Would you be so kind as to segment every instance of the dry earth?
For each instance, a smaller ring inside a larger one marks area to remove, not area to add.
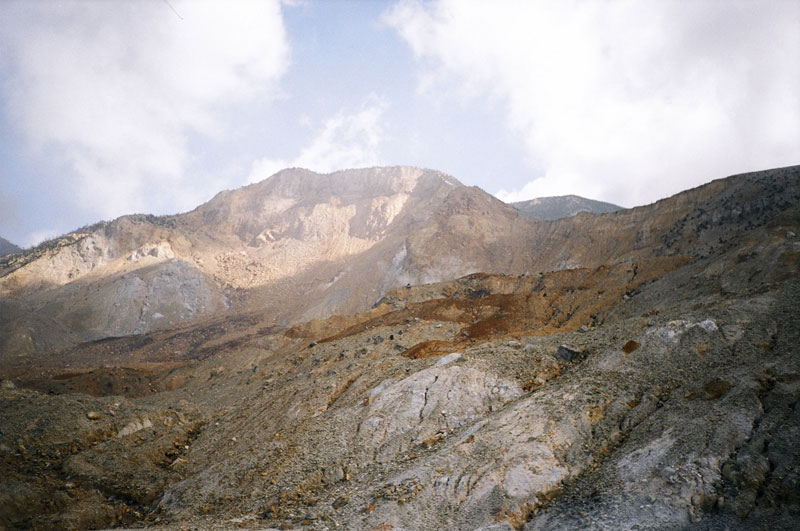
[[[275,322],[274,307],[283,302],[303,310],[320,300],[267,300],[264,291],[242,292],[228,309],[139,334],[47,349],[3,350],[0,398],[0,522],[7,528],[55,529],[111,527],[297,529],[793,529],[800,520],[800,366],[797,303],[800,298],[800,172],[797,167],[722,179],[644,208],[530,224],[502,207],[499,211],[531,234],[483,237],[484,251],[522,242],[529,247],[507,252],[501,268],[452,279],[429,231],[465,230],[461,204],[489,206],[473,223],[477,234],[496,214],[491,201],[465,188],[440,207],[408,236],[402,271],[417,271],[398,287],[380,289],[381,299],[374,306],[295,324]],[[17,273],[20,305],[45,295]],[[95,270],[56,289],[78,291]],[[263,234],[233,221],[244,241]],[[161,277],[135,270],[147,287]],[[231,297],[211,283],[213,296]]]

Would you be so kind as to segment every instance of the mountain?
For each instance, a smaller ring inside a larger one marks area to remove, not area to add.
[[[535,220],[546,220],[550,221],[573,216],[582,212],[586,212],[600,214],[614,212],[623,208],[610,203],[588,199],[574,195],[535,198],[530,200],[511,203],[513,207]]]
[[[324,176],[292,169],[250,187],[223,193],[191,213],[165,218],[129,217],[91,228],[4,262],[4,304],[32,307],[29,314],[44,321],[63,297],[82,309],[116,283],[128,283],[153,298],[193,271],[222,305],[136,334],[79,342],[80,324],[49,317],[77,335],[56,349],[0,350],[0,478],[0,521],[5,527],[43,529],[128,527],[228,529],[238,528],[361,529],[793,529],[799,513],[800,358],[795,354],[800,335],[795,309],[800,293],[800,166],[723,178],[649,205],[621,211],[534,222],[487,195],[438,172],[398,168],[349,171]]]
[[[397,167],[350,170],[323,175],[300,169],[285,170],[260,183],[222,193],[190,213],[173,216],[127,216],[57,238],[33,250],[0,261],[0,325],[11,332],[0,337],[0,349],[19,356],[46,352],[87,341],[142,333],[220,314],[230,315],[253,312],[268,316],[269,326],[284,326],[300,321],[365,310],[377,302],[390,288],[446,280],[477,272],[511,274],[607,264],[678,252],[689,226],[695,227],[703,245],[712,249],[714,238],[725,240],[738,230],[737,219],[731,217],[732,202],[741,200],[746,208],[763,209],[746,198],[727,197],[723,211],[713,193],[721,192],[713,184],[652,206],[601,215],[581,213],[571,218],[536,223],[476,187],[466,187],[453,178],[436,171]],[[692,213],[695,201],[708,203],[704,211]]]
[[[439,172],[399,167],[344,171],[324,176],[300,169],[285,170],[260,183],[222,193],[191,212],[171,217],[128,216],[52,240],[46,245],[0,263],[0,324],[13,332],[0,339],[0,348],[21,355],[48,351],[84,341],[145,332],[224,312],[258,311],[270,315],[271,326],[368,309],[391,287],[450,279],[474,272],[521,273],[532,260],[526,244],[528,221],[515,210],[477,188],[468,187]]]
[[[0,238],[0,257],[10,254],[18,253],[21,249],[16,245],[1,237]]]

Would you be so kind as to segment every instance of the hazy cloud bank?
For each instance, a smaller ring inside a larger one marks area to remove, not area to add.
[[[54,157],[71,168],[77,181],[64,189],[91,190],[91,196],[82,198],[83,207],[93,216],[107,218],[130,212],[191,208],[207,193],[205,183],[188,173],[194,156],[190,151],[192,136],[221,140],[232,125],[225,120],[227,109],[274,96],[275,84],[289,66],[289,48],[278,1],[241,2],[185,1],[172,0],[169,4],[162,1],[113,2],[5,2],[0,9],[0,38],[5,72],[5,110],[15,128],[21,131],[32,152]]]
[[[420,90],[458,98],[490,97],[504,102],[506,124],[524,138],[532,174],[536,178],[519,190],[502,190],[496,195],[507,201],[571,193],[633,205],[648,202],[729,173],[799,163],[800,155],[800,3],[789,1],[759,2],[713,1],[559,2],[441,0],[433,3],[399,2],[384,18],[403,37],[419,60]]]

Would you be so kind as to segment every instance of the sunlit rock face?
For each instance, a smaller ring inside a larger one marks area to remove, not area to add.
[[[440,172],[403,167],[350,170],[323,175],[300,169],[284,170],[261,182],[236,190],[223,192],[191,212],[171,217],[129,216],[58,238],[4,264],[0,287],[9,304],[2,321],[33,330],[33,350],[67,346],[76,341],[147,332],[190,318],[209,316],[224,309],[269,308],[275,324],[364,310],[376,302],[391,288],[408,283],[438,281],[479,271],[520,273],[530,253],[524,242],[528,223],[522,215],[478,189],[466,187]],[[35,317],[16,311],[17,306],[40,308]]]

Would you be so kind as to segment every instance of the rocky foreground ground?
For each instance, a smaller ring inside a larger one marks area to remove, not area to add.
[[[791,198],[753,224],[746,215],[709,250],[703,218],[684,220],[668,249],[615,263],[517,275],[475,274],[454,281],[395,288],[369,311],[284,327],[264,326],[269,319],[257,311],[184,327],[78,345],[50,357],[20,358],[4,366],[0,402],[0,522],[8,529],[130,528],[195,529],[481,529],[485,530],[596,529],[796,529],[800,516],[800,324],[796,315],[800,293],[800,202]],[[799,187],[796,171],[789,181],[792,194]]]

